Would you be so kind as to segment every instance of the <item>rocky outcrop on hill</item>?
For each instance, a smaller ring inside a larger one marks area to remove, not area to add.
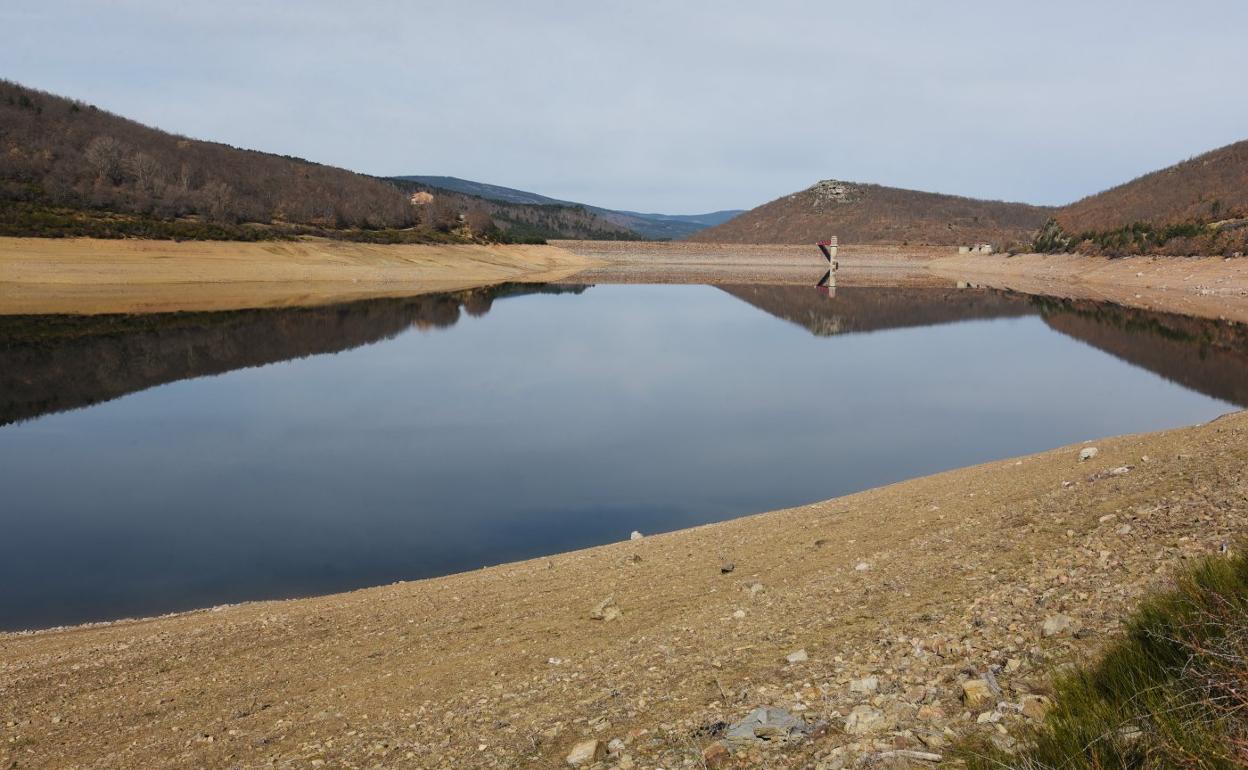
[[[955,245],[987,242],[1001,246],[1028,240],[1050,215],[1050,209],[1021,203],[981,200],[949,195],[835,180],[823,180],[805,190],[779,198],[746,212],[725,223],[694,234],[689,240],[704,242],[735,243],[814,243],[835,234],[842,244],[910,244]]]

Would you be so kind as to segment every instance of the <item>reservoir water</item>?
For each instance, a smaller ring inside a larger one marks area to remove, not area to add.
[[[136,316],[0,316],[0,629],[15,629],[152,614],[246,600],[307,595],[437,575],[694,525],[818,500],[902,479],[1102,436],[1196,423],[1248,404],[1248,346],[1241,326],[1090,303],[1049,300],[979,289],[840,288],[828,294],[807,286],[504,286],[445,295],[373,300],[323,308]]]

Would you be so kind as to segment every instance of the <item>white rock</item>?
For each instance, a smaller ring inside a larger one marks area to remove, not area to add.
[[[878,677],[873,676],[869,676],[861,679],[851,680],[849,684],[849,689],[851,693],[862,693],[866,694],[878,692],[879,686],[879,682]]]
[[[574,767],[591,764],[604,758],[606,754],[606,748],[602,741],[595,739],[588,739],[574,745],[566,758],[566,762]]]
[[[618,607],[617,607],[613,596],[608,596],[594,607],[589,613],[589,617],[594,620],[610,621],[616,619],[622,614]]]
[[[789,664],[795,664],[808,661],[808,654],[804,649],[800,649],[794,652],[793,652],[786,656],[786,659]]]
[[[850,713],[845,724],[845,732],[854,735],[865,735],[882,731],[888,728],[889,724],[887,719],[883,712],[871,706],[863,704],[855,707]]]
[[[644,535],[640,532],[635,530],[630,533],[630,540],[638,540],[643,539]]]
[[[855,570],[861,572],[869,571],[871,568],[870,564],[864,561],[856,564]]]
[[[1096,447],[1084,447],[1079,454],[1079,461],[1082,462],[1089,460],[1097,456],[1100,450]]]

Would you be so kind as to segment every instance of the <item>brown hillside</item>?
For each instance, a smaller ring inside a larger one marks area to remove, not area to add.
[[[1157,171],[1063,207],[1055,215],[1060,225],[1069,233],[1112,230],[1139,222],[1160,226],[1188,222],[1207,222],[1248,217],[1248,141],[1241,141]]]
[[[1025,204],[982,200],[874,185],[825,180],[803,191],[779,198],[745,213],[721,225],[697,233],[689,240],[705,242],[745,243],[812,243],[835,234],[844,243],[955,245],[987,242],[999,245],[1028,240],[1051,214],[1051,209]]]
[[[411,226],[416,216],[406,196],[384,181],[345,170],[303,160],[187,138],[149,127],[87,104],[0,80],[0,205],[50,206],[136,214],[164,221],[192,214],[225,223],[267,223],[278,221],[308,226],[390,228]]]

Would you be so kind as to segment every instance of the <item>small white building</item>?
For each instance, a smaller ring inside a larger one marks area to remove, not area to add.
[[[969,253],[980,254],[993,254],[993,245],[986,243],[980,243],[969,246],[958,246],[958,254],[965,254]]]

